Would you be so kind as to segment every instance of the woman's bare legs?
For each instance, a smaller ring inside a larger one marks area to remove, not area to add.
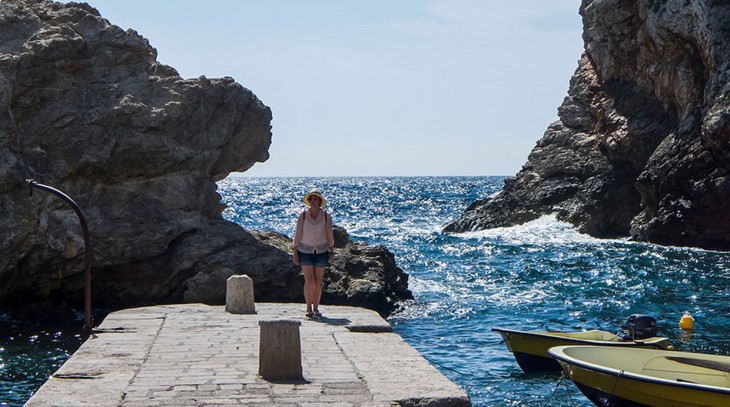
[[[314,279],[314,287],[312,300],[313,310],[315,314],[319,312],[318,308],[319,306],[322,293],[322,288],[323,276],[325,271],[325,267],[314,267],[313,273]]]
[[[304,286],[303,290],[306,303],[306,312],[308,316],[313,312],[312,306],[315,292],[314,285],[316,283],[315,279],[315,275],[314,266],[310,265],[303,265],[301,266],[304,277]]]

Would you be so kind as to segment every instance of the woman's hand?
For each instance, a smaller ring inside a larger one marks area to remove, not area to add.
[[[299,257],[298,252],[296,249],[293,254],[292,261],[292,263],[296,266],[300,265],[299,264]]]

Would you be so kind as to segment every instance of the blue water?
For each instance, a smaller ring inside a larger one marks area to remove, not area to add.
[[[660,334],[669,337],[678,350],[730,355],[730,254],[615,240],[599,240],[577,233],[574,228],[548,216],[521,226],[455,235],[442,234],[441,229],[447,222],[457,218],[471,202],[498,192],[502,187],[503,177],[323,178],[229,178],[219,183],[219,191],[228,207],[223,217],[253,229],[270,229],[292,236],[296,217],[303,207],[301,197],[313,187],[322,190],[335,223],[345,227],[355,241],[384,245],[395,253],[397,264],[410,275],[409,285],[415,298],[389,319],[395,330],[450,379],[466,390],[475,406],[592,406],[569,380],[559,383],[559,374],[523,374],[497,334],[490,331],[495,326],[527,330],[563,330],[602,329],[615,332],[631,313],[645,313],[657,318]],[[678,328],[678,322],[685,309],[695,316],[695,333],[691,337]]]
[[[457,218],[471,202],[500,191],[503,177],[339,178],[229,178],[219,182],[219,192],[228,207],[223,216],[247,228],[275,230],[292,236],[295,219],[304,206],[300,198],[311,189],[320,188],[327,199],[334,222],[347,229],[354,241],[384,245],[395,253],[397,264],[410,275],[409,284],[415,298],[389,319],[395,330],[438,369],[467,392],[475,406],[592,406],[570,381],[559,382],[558,374],[523,374],[497,334],[490,331],[496,326],[527,330],[546,329],[561,330],[602,329],[614,332],[630,313],[647,313],[657,318],[661,335],[669,337],[678,350],[730,355],[730,254],[614,240],[598,240],[578,233],[571,227],[548,216],[521,226],[456,235],[441,234],[441,228],[449,221]],[[67,327],[28,325],[0,317],[0,406],[20,406],[75,350],[80,342],[78,335]],[[696,331],[691,337],[676,327],[685,309],[694,314]]]
[[[81,338],[79,334],[82,324],[78,323],[73,325],[54,323],[36,323],[24,321],[15,321],[7,315],[0,315],[0,406],[22,406],[32,395],[48,378],[52,373],[56,371],[81,344]]]

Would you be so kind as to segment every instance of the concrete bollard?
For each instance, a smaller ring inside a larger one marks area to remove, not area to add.
[[[237,314],[256,314],[254,300],[253,283],[250,277],[246,275],[235,275],[228,278],[227,282],[226,297],[226,312]]]
[[[299,331],[300,321],[290,320],[275,320],[273,321],[259,321],[260,330],[259,375],[268,380],[303,380],[301,357],[301,347]]]

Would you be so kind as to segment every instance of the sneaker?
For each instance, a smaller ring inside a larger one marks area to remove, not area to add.
[[[307,311],[305,315],[306,318],[313,318],[314,316],[314,315],[311,311]]]
[[[319,318],[323,317],[322,316],[322,314],[317,310],[313,312],[314,316],[314,317]]]

